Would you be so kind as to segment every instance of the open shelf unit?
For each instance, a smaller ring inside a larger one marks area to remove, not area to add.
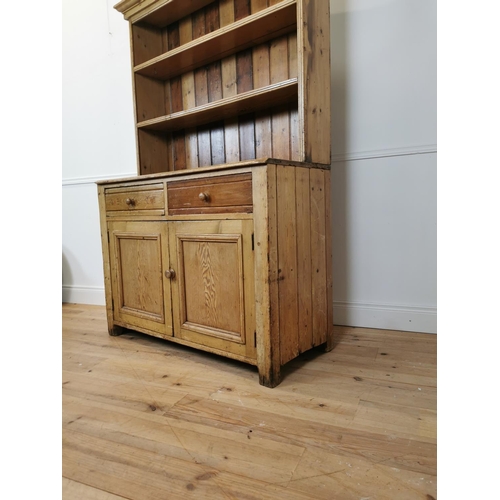
[[[149,174],[266,157],[288,160],[330,164],[330,132],[329,47],[329,21],[327,0],[154,0],[124,0],[115,6],[130,23],[139,174]]]

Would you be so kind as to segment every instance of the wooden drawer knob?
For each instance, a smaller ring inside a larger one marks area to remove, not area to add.
[[[176,275],[175,270],[171,269],[165,271],[165,277],[168,279],[174,279]]]
[[[210,197],[209,194],[203,192],[199,194],[199,198],[201,201],[208,202],[210,201]]]
[[[135,200],[130,198],[127,198],[125,201],[128,206],[134,206],[135,204]]]

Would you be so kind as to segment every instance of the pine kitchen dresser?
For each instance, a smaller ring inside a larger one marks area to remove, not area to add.
[[[110,335],[119,335],[125,327],[258,366],[260,384],[273,388],[280,383],[281,366],[313,347],[333,348],[333,315],[330,198],[330,53],[328,0],[124,0],[115,6],[130,24],[138,173],[136,177],[98,182],[108,327]]]

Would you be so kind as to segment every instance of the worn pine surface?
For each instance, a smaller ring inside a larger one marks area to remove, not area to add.
[[[221,53],[220,58],[210,63],[182,69],[181,61],[192,64],[192,57],[178,51],[184,46],[203,36],[229,29],[233,23],[281,2],[270,0],[221,0],[208,4],[198,2],[202,8],[160,29],[143,23],[132,24],[133,60],[136,67],[159,56],[177,53],[179,60],[170,60],[166,66],[173,76],[150,72],[146,75],[135,73],[135,101],[137,122],[161,132],[138,130],[140,165],[139,173],[145,174],[222,164],[228,162],[265,157],[273,157],[290,160],[301,160],[298,105],[296,84],[277,93],[275,88],[264,104],[259,103],[270,91],[265,89],[271,84],[279,84],[299,77],[298,61],[297,32],[289,29],[279,30],[268,40],[229,56],[228,51],[235,42],[231,37],[226,41],[227,46],[205,44],[192,51],[205,61],[215,50]],[[261,89],[256,97],[246,103],[249,113],[238,117],[235,109],[240,107],[238,95]],[[189,121],[194,109],[210,103],[218,103],[218,107],[202,120],[207,124],[200,125],[202,117],[199,113]],[[162,121],[160,125],[148,121],[168,116],[175,112],[176,122]],[[288,27],[288,19],[295,9],[288,9],[283,21]],[[257,22],[259,29],[264,29],[268,21]],[[232,116],[221,116],[222,111],[229,109]],[[254,28],[246,36],[256,36]],[[231,97],[232,101],[220,101]]]
[[[281,499],[311,499],[430,500],[436,496],[436,335],[336,327],[335,349],[329,353],[309,352],[283,367],[283,381],[275,390],[259,386],[255,367],[132,332],[119,337],[108,337],[104,307],[64,304],[63,309],[63,357],[62,361],[63,407],[63,499],[73,499]]]

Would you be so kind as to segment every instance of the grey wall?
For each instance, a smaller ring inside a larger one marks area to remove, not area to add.
[[[437,200],[436,109],[436,0],[331,0],[332,53],[332,84],[333,206],[335,322],[349,325],[431,332],[436,332],[436,222]]]

